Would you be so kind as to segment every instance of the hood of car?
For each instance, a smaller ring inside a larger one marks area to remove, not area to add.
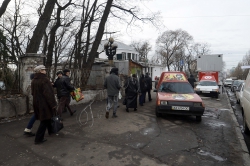
[[[198,102],[202,102],[202,100],[199,95],[198,95],[195,93],[184,94],[168,93],[162,92],[158,92],[158,99],[160,100],[175,101],[183,101]]]

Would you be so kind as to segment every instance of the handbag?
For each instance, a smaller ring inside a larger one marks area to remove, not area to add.
[[[61,121],[61,117],[58,115],[56,115],[51,118],[52,133],[57,133],[58,132],[63,128],[64,128],[63,122]]]
[[[80,88],[75,89],[74,91],[70,92],[70,94],[74,100],[78,101],[77,102],[83,99],[84,99],[84,95],[82,93]]]

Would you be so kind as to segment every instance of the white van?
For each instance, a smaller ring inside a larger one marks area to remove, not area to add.
[[[243,123],[244,133],[249,134],[250,134],[249,127],[250,129],[250,72],[249,72],[245,82],[245,84],[241,101],[243,112],[243,118],[244,122]]]

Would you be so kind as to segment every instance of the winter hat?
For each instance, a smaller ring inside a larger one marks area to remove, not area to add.
[[[39,65],[35,67],[34,70],[37,74],[40,70],[46,69],[44,65]]]

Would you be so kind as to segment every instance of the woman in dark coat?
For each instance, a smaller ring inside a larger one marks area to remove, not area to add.
[[[140,81],[140,91],[139,102],[140,106],[143,106],[143,103],[145,103],[145,98],[147,90],[146,86],[145,88],[146,80],[144,76],[144,74],[142,74],[139,83]]]
[[[135,74],[133,74],[132,77],[128,78],[124,86],[125,87],[126,101],[126,111],[129,112],[129,109],[127,108],[134,108],[134,111],[138,110],[137,109],[137,98],[139,86],[138,81]]]
[[[39,65],[34,69],[36,73],[35,74],[33,81],[32,79],[31,87],[33,98],[33,104],[35,115],[37,120],[40,120],[40,124],[36,133],[35,142],[35,144],[39,144],[45,142],[44,136],[45,134],[46,128],[48,129],[48,133],[51,134],[52,133],[51,124],[51,118],[55,115],[57,103],[56,102],[54,93],[52,85],[49,79],[47,78],[46,73],[45,66],[41,65]]]

